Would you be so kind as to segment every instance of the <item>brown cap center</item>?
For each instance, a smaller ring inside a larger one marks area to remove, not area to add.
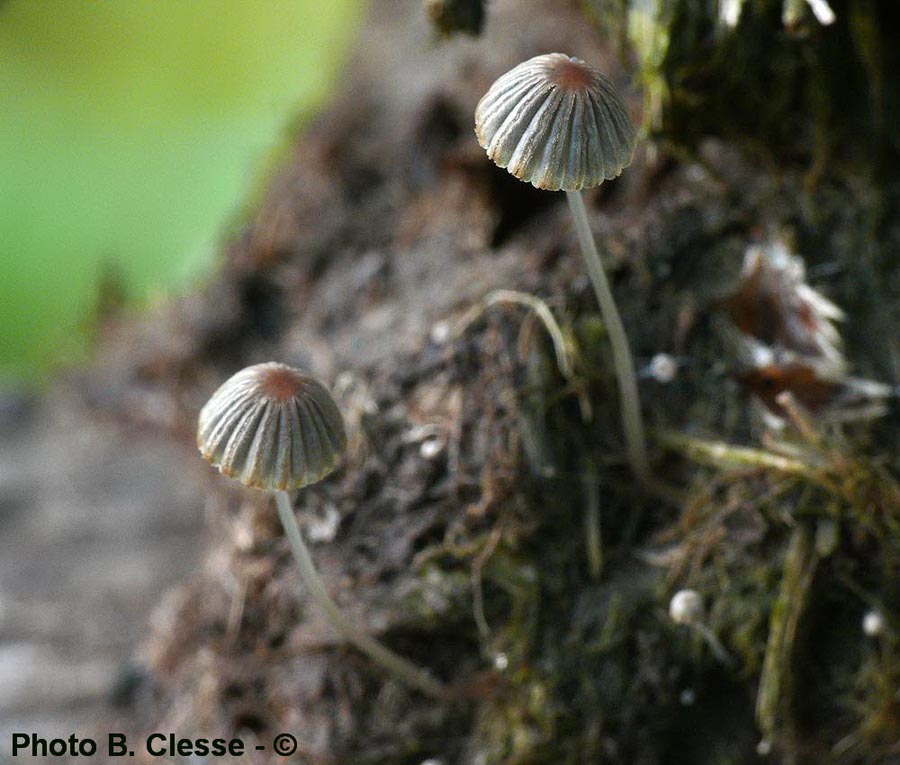
[[[260,383],[260,388],[265,396],[278,400],[287,400],[297,397],[304,388],[304,379],[293,370],[284,368],[274,368],[265,371]]]
[[[576,90],[588,88],[591,84],[591,71],[587,65],[567,58],[554,63],[549,76],[551,81],[560,88],[564,90]]]

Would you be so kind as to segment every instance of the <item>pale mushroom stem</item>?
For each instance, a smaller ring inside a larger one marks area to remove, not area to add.
[[[297,522],[294,512],[290,494],[286,492],[275,492],[279,516],[288,539],[302,578],[313,600],[322,608],[331,624],[352,644],[376,663],[410,686],[429,696],[442,699],[449,698],[448,689],[426,671],[391,651],[350,622],[341,612],[328,593],[325,586],[316,569]]]
[[[614,364],[620,395],[620,409],[628,460],[636,476],[644,483],[651,483],[651,474],[648,463],[643,422],[633,359],[625,330],[606,277],[589,224],[584,202],[581,192],[565,192],[575,221],[577,234],[612,347]]]
[[[722,664],[726,666],[733,666],[733,658],[712,630],[706,624],[698,623],[700,624],[689,625],[700,634],[711,650],[715,658]]]

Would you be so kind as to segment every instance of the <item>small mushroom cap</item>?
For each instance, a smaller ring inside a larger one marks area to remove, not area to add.
[[[681,625],[689,625],[698,623],[703,618],[703,603],[701,595],[696,590],[685,589],[675,593],[670,602],[669,609],[669,616],[674,623]]]
[[[347,445],[343,419],[331,395],[321,383],[298,370],[279,363],[265,363],[246,368],[234,375],[217,390],[199,413],[197,443],[204,458],[226,475],[252,488],[286,491],[303,487],[321,480],[335,468]]]
[[[623,101],[610,82],[600,71],[581,60],[559,53],[549,53],[525,61],[497,79],[477,105],[475,113],[475,130],[479,142],[492,160],[518,178],[542,189],[572,191],[593,187],[618,176],[631,162],[636,142],[636,132]]]
[[[873,610],[869,610],[864,615],[862,623],[863,633],[868,637],[878,637],[884,632],[885,622],[883,615],[879,611]]]

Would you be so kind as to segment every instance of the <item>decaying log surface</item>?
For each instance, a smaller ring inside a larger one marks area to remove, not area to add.
[[[140,652],[145,677],[116,729],[195,736],[237,736],[269,747],[240,761],[277,763],[270,741],[280,731],[298,736],[301,761],[329,763],[752,763],[763,735],[773,747],[772,762],[890,763],[898,758],[897,637],[867,643],[858,626],[869,604],[896,613],[900,494],[890,469],[899,437],[893,418],[824,430],[817,444],[794,437],[792,452],[778,461],[671,438],[654,454],[660,475],[676,489],[662,499],[633,484],[624,462],[607,348],[563,198],[522,185],[487,161],[472,135],[473,106],[495,77],[529,55],[561,49],[597,64],[625,87],[629,81],[607,45],[574,3],[492,1],[483,37],[433,45],[418,3],[376,1],[334,101],[304,133],[255,214],[227,246],[222,272],[204,289],[140,321],[124,319],[107,327],[96,362],[74,380],[99,416],[115,416],[190,443],[199,406],[224,378],[245,364],[274,359],[305,368],[333,385],[351,430],[351,452],[337,476],[304,492],[300,503],[321,571],[340,605],[373,633],[449,682],[469,684],[472,698],[453,704],[424,700],[395,683],[346,646],[305,599],[270,501],[210,473],[206,491],[210,540],[203,572],[164,599]],[[709,138],[687,158],[640,155],[622,178],[588,195],[589,208],[640,367],[663,351],[679,362],[673,382],[643,378],[645,409],[653,429],[762,448],[749,389],[737,385],[721,308],[738,277],[747,245],[791,227],[795,249],[822,275],[814,284],[845,309],[844,347],[854,373],[889,381],[897,378],[900,220],[883,212],[895,189],[823,177],[811,185],[806,162],[769,169],[722,139]],[[723,666],[694,634],[672,626],[665,613],[671,592],[688,585],[704,594],[709,623],[735,661]],[[563,377],[542,327],[521,305],[483,302],[496,288],[516,290],[542,298],[556,315],[574,358],[574,372]],[[797,529],[824,539],[802,572],[790,570]],[[585,518],[600,518],[592,534],[585,534]]]
[[[0,393],[0,688],[0,728],[7,733],[0,745],[0,762],[11,754],[10,732],[38,731],[47,738],[87,733],[141,672],[132,659],[136,643],[146,634],[146,620],[162,593],[185,579],[201,556],[203,491],[200,480],[205,471],[185,469],[186,448],[163,436],[149,437],[137,429],[97,421],[70,395],[53,395],[41,397]]]

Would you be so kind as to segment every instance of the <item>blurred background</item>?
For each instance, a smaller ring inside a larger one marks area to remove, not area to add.
[[[120,304],[140,305],[190,284],[209,271],[215,249],[249,204],[289,136],[321,103],[339,72],[342,58],[361,15],[364,0],[167,0],[126,0],[98,3],[85,0],[0,1],[0,267],[0,381],[39,382],[54,365],[83,358],[97,313]]]
[[[126,693],[136,677],[127,661],[161,592],[192,572],[200,552],[203,499],[183,449],[149,431],[129,432],[78,413],[46,385],[55,369],[86,358],[101,315],[123,307],[137,309],[189,288],[212,272],[216,250],[250,208],[296,132],[325,100],[336,81],[363,11],[363,0],[116,0],[7,0],[0,3],[0,365],[0,731],[0,763],[8,753],[7,731],[38,730],[49,736],[83,729],[108,702]]]

